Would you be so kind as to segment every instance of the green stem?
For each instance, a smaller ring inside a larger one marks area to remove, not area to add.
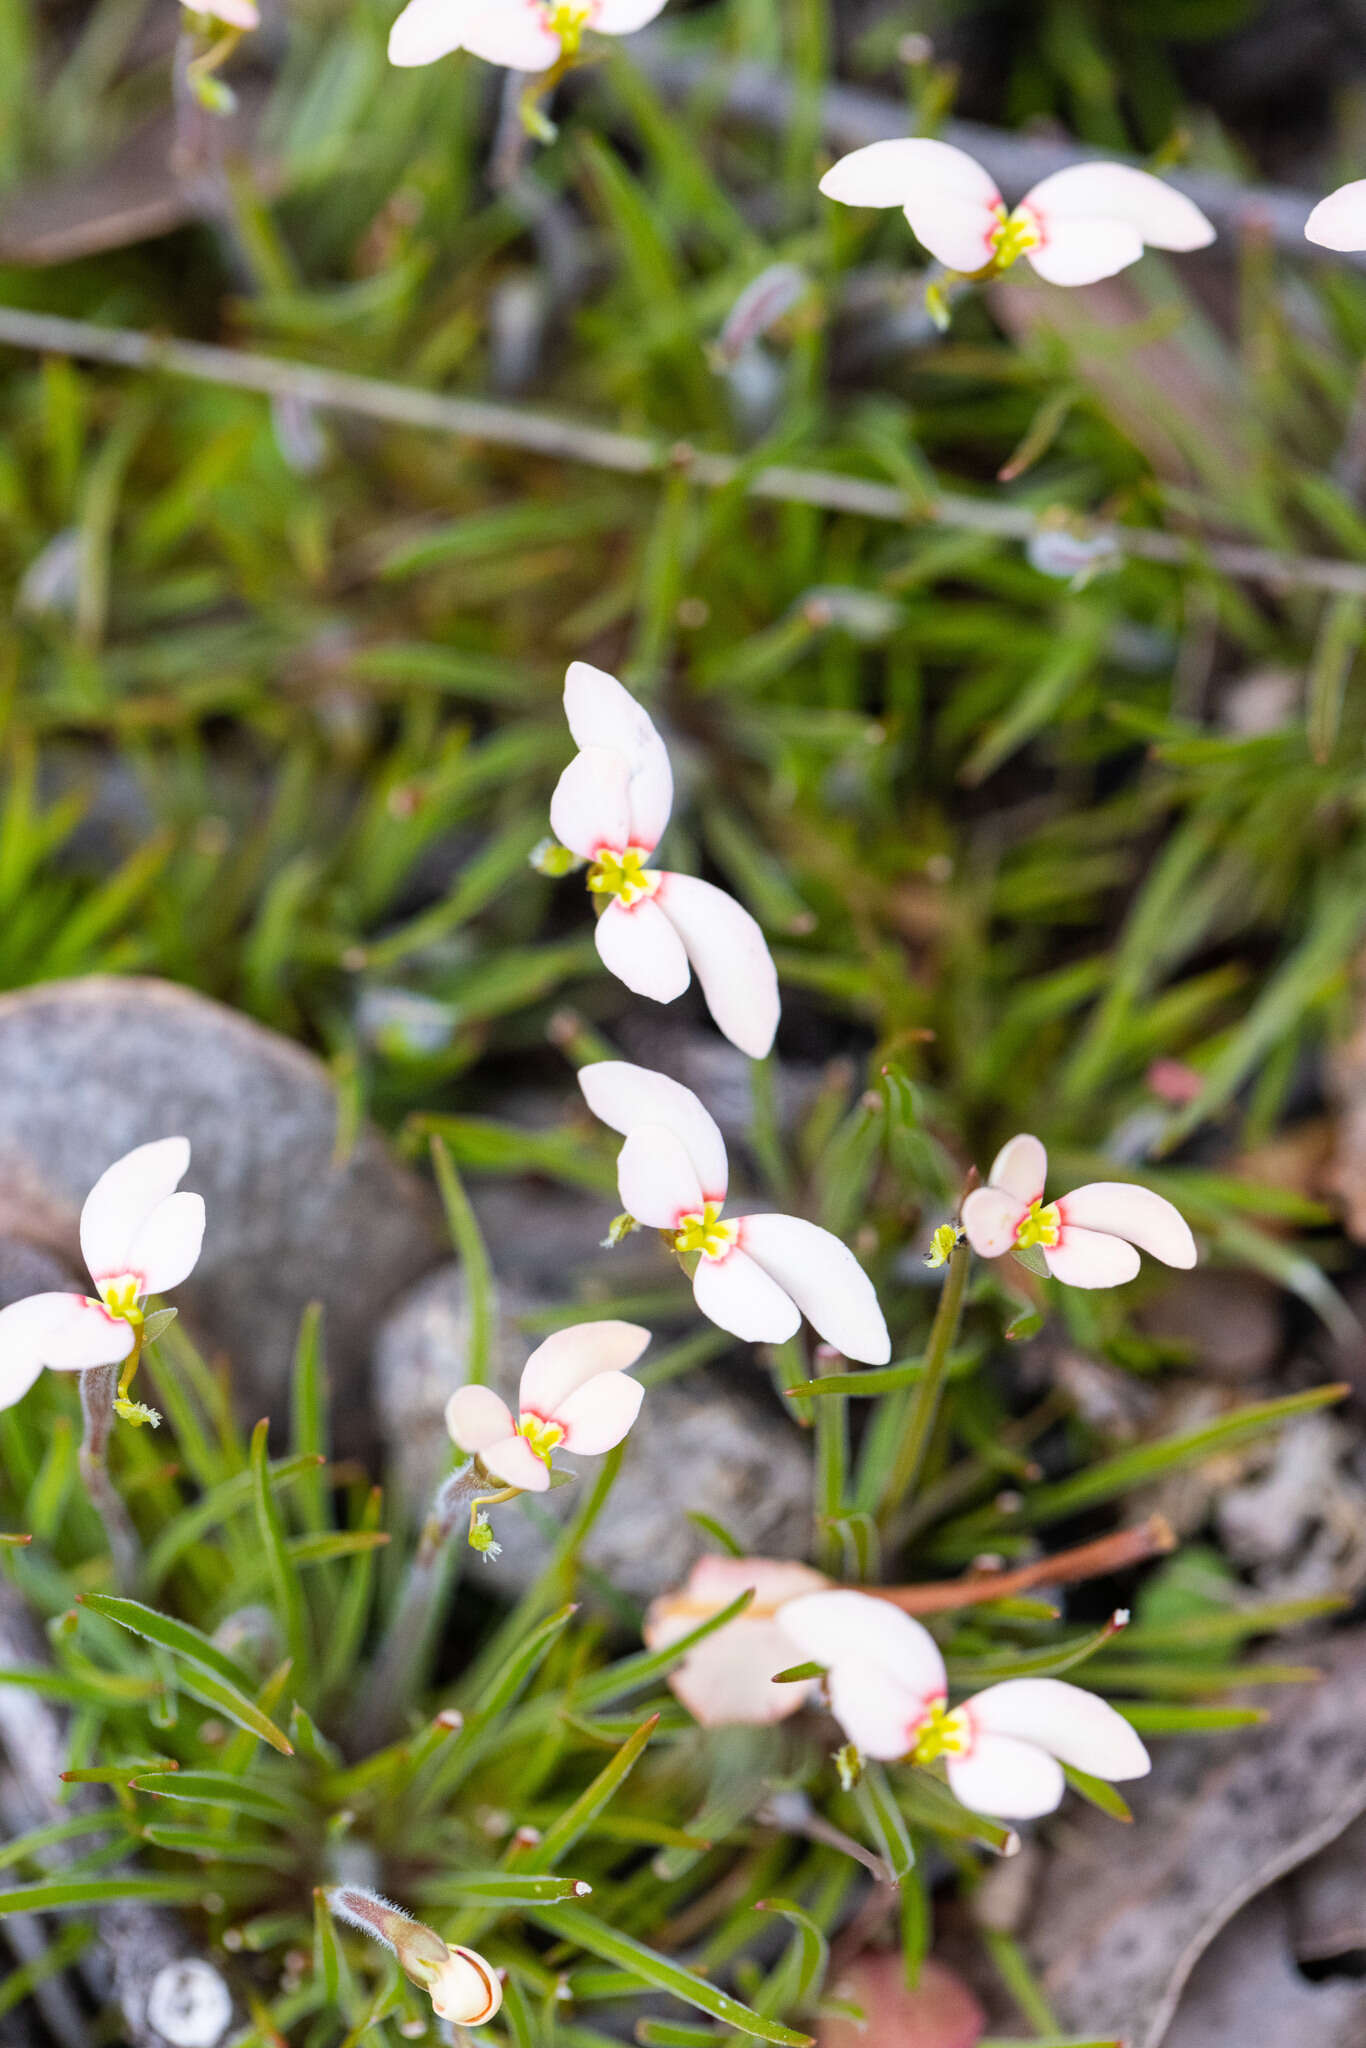
[[[914,1402],[883,1501],[883,1519],[895,1512],[918,1485],[927,1448],[938,1415],[946,1370],[959,1329],[972,1253],[966,1242],[961,1242],[952,1255],[925,1353],[923,1376],[917,1385]]]
[[[109,1475],[106,1454],[114,1417],[114,1402],[118,1381],[118,1368],[112,1364],[88,1369],[78,1375],[84,1432],[79,1454],[79,1468],[86,1491],[104,1527],[119,1591],[127,1595],[135,1591],[141,1573],[142,1547],[125,1505]]]

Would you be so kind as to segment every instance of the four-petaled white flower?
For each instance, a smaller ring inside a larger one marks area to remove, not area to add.
[[[1366,250],[1366,178],[1345,184],[1319,202],[1310,214],[1304,230],[1307,239],[1330,250],[1346,253]]]
[[[557,1448],[584,1455],[601,1455],[623,1440],[637,1416],[645,1390],[628,1372],[649,1344],[649,1331],[621,1320],[578,1324],[549,1336],[531,1355],[521,1375],[517,1417],[497,1394],[484,1385],[465,1385],[451,1396],[445,1412],[449,1433],[459,1449],[478,1457],[491,1476],[525,1491],[545,1491],[550,1485],[552,1452]]]
[[[780,1627],[805,1657],[824,1664],[831,1709],[852,1742],[868,1757],[927,1765],[943,1759],[951,1790],[968,1808],[1005,1819],[1029,1819],[1055,1810],[1065,1790],[1064,1765],[1115,1782],[1142,1777],[1150,1768],[1150,1758],[1134,1729],[1115,1709],[1089,1691],[1052,1678],[1003,1680],[950,1710],[945,1665],[935,1639],[919,1622],[883,1601],[859,1592],[835,1590],[802,1597],[781,1609]]]
[[[647,1612],[642,1636],[650,1651],[666,1648],[751,1589],[755,1597],[742,1614],[697,1644],[667,1676],[674,1694],[702,1726],[771,1725],[796,1713],[810,1697],[815,1681],[773,1684],[773,1675],[797,1661],[780,1626],[778,1610],[793,1599],[828,1588],[830,1579],[806,1565],[781,1560],[707,1556],[696,1562],[683,1588],[657,1597]]]
[[[602,962],[635,993],[668,1003],[686,991],[694,968],[714,1020],[731,1042],[751,1057],[762,1058],[771,1047],[780,1012],[777,975],[762,932],[751,914],[721,889],[695,878],[647,866],[669,820],[673,791],[668,752],[645,711],[615,678],[580,661],[568,669],[563,699],[571,733],[580,750],[560,778],[550,806],[551,826],[564,845],[591,864],[587,886],[606,901],[594,934]]]
[[[677,1253],[699,1255],[693,1282],[696,1305],[719,1327],[744,1340],[780,1343],[796,1334],[804,1314],[823,1339],[850,1359],[878,1365],[890,1358],[890,1338],[872,1285],[849,1249],[829,1232],[804,1219],[774,1213],[722,1219],[728,1184],[728,1159],[721,1131],[694,1093],[668,1077],[625,1062],[607,1061],[580,1068],[578,1079],[590,1110],[626,1139],[618,1158],[618,1188],[624,1208],[636,1221],[668,1233]]]
[[[1046,1150],[1037,1138],[1023,1133],[1009,1141],[996,1156],[985,1185],[972,1191],[963,1202],[962,1225],[973,1248],[982,1257],[996,1257],[1014,1249],[1038,1248],[1052,1276],[1080,1288],[1106,1288],[1130,1281],[1140,1269],[1139,1248],[1172,1267],[1189,1268],[1196,1264],[1196,1247],[1189,1227],[1171,1203],[1148,1188],[1123,1182],[1092,1182],[1044,1207],[1043,1202],[1047,1164]]]
[[[99,1298],[51,1291],[22,1299],[0,1311],[0,1407],[11,1406],[25,1394],[43,1368],[79,1371],[126,1360],[139,1340],[145,1298],[180,1284],[194,1268],[200,1254],[205,1222],[204,1202],[197,1193],[175,1192],[190,1163],[190,1141],[177,1136],[140,1146],[110,1166],[95,1184],[84,1205],[80,1221],[80,1245]]]
[[[494,64],[522,72],[545,72],[565,56],[575,56],[586,29],[613,36],[630,33],[646,25],[660,13],[667,0],[410,0],[391,29],[388,50],[390,61],[397,66],[423,66],[460,49]]]
[[[1075,163],[1043,179],[1009,212],[989,172],[963,151],[927,137],[876,142],[844,157],[820,181],[826,197],[852,206],[901,209],[924,248],[951,270],[965,275],[998,274],[1024,255],[1038,274],[1057,285],[1083,285],[1112,275],[1138,260],[1146,246],[1185,251],[1206,247],[1214,238],[1214,228],[1190,199],[1163,181],[1132,166],[1105,162]]]

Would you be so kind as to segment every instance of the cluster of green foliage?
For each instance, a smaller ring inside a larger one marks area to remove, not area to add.
[[[557,702],[565,662],[586,654],[619,672],[667,727],[682,787],[669,864],[715,872],[766,924],[785,986],[785,1048],[828,1063],[799,1127],[781,1127],[771,1064],[757,1069],[748,1169],[773,1198],[858,1241],[894,1328],[895,1365],[815,1387],[795,1346],[773,1361],[780,1394],[815,1436],[811,1555],[848,1576],[931,1574],[1101,1525],[1138,1488],[1274,1425],[1318,1394],[1262,1404],[1117,1455],[1054,1401],[1023,1409],[1002,1332],[1036,1328],[1033,1305],[979,1275],[941,1397],[926,1405],[929,1290],[904,1284],[906,1245],[952,1207],[963,1160],[1028,1125],[1075,1182],[1138,1117],[1156,1151],[1223,1119],[1223,1154],[1144,1172],[1192,1220],[1212,1258],[1260,1270],[1335,1320],[1326,1212],[1230,1168],[1227,1152],[1277,1131],[1305,1062],[1347,1000],[1365,879],[1355,601],[1252,591],[1210,566],[1121,565],[1078,589],[1047,579],[1000,539],[703,492],[686,473],[630,480],[409,431],[327,420],[323,467],[308,471],[260,397],[52,360],[0,374],[0,562],[26,600],[0,621],[0,984],[102,969],[154,971],[215,993],[325,1050],[351,1122],[366,1110],[470,1174],[541,1175],[607,1201],[613,1148],[574,1122],[565,1059],[601,1047],[626,1001],[598,969],[584,912],[527,865],[568,746]],[[572,1612],[584,1535],[610,1505],[617,1453],[585,1490],[545,1575],[414,1708],[414,1732],[374,1755],[354,1753],[355,1705],[404,1576],[406,1516],[329,1455],[317,1329],[301,1339],[289,1449],[240,1434],[226,1384],[172,1331],[150,1360],[166,1433],[120,1432],[115,1473],[149,1546],[140,1606],[120,1602],[78,1478],[70,1386],[49,1377],[1,1423],[4,1525],[35,1537],[3,1564],[50,1629],[53,1669],[17,1676],[68,1708],[71,1774],[111,1786],[111,1804],[6,1847],[5,1911],[135,1894],[184,1904],[201,1933],[238,1947],[259,2033],[325,2044],[422,2018],[402,1979],[310,1908],[340,1857],[509,1972],[506,2039],[602,2048],[607,2022],[665,1992],[636,2031],[660,2048],[807,2032],[860,1868],[835,1848],[763,1827],[752,1806],[759,1781],[795,1786],[900,1874],[908,1968],[930,1940],[929,1885],[945,1859],[966,1886],[1003,1833],[896,1773],[843,1792],[809,1730],[699,1732],[664,1689],[670,1654],[615,1653],[640,1615],[609,1588],[605,1619]],[[1013,339],[969,301],[948,338],[849,373],[850,291],[913,256],[902,225],[823,208],[813,195],[834,0],[718,0],[673,24],[701,52],[780,65],[797,87],[793,121],[777,135],[721,118],[709,90],[666,102],[623,45],[576,85],[559,140],[530,166],[541,207],[489,189],[490,75],[471,63],[397,74],[383,60],[390,7],[353,0],[294,9],[257,143],[279,199],[233,180],[233,224],[40,272],[0,266],[0,300],[143,329],[203,334],[405,383],[485,390],[503,363],[500,322],[548,294],[552,329],[534,396],[561,411],[777,460],[888,478],[931,504],[937,487],[1010,489],[1018,501],[1232,534],[1282,549],[1362,553],[1366,521],[1339,472],[1366,335],[1366,286],[1351,271],[1284,272],[1255,241],[1240,251],[1237,307],[1221,332],[1155,256],[1134,275],[1148,313],[1099,348],[1180,449],[1180,476],[1157,475],[1095,367],[1096,337],[1042,324]],[[1158,1580],[1127,1637],[1104,1645],[1029,1601],[972,1610],[941,1630],[955,1680],[1074,1666],[1147,1732],[1235,1725],[1236,1644],[1299,1615]],[[0,182],[86,167],[165,101],[166,67],[137,57],[142,6],[103,0],[72,40],[18,0],[0,8]],[[1158,148],[1179,112],[1169,15],[1213,33],[1249,10],[1059,4],[1010,71],[1008,114],[1057,112],[1094,141]],[[713,345],[739,292],[775,260],[800,266],[808,288],[764,345],[772,412],[743,415]],[[1131,1328],[1128,1295],[1058,1300],[1075,1342],[1153,1374],[1181,1361]],[[1279,722],[1249,737],[1217,717],[1223,684],[1253,668],[1304,680]],[[1139,343],[1175,350],[1236,408],[1237,447],[1147,371]],[[564,1127],[531,1131],[489,1112],[503,1086],[537,1068],[565,1093]],[[1200,1076],[1196,1099],[1167,1112],[1144,1085],[1159,1055]],[[1017,1951],[993,1936],[995,1955],[1041,2040],[1051,2024]],[[950,84],[931,62],[910,76],[916,116],[933,119]],[[720,1348],[708,1334],[662,1351],[647,1381]],[[546,1040],[567,1001],[588,1021]],[[236,1649],[210,1638],[247,1609]],[[488,1610],[462,1587],[462,1629]],[[457,1204],[467,1267],[484,1269]]]

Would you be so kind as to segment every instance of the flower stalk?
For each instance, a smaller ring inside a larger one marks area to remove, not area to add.
[[[440,1484],[424,1524],[393,1619],[372,1666],[357,1710],[354,1737],[357,1753],[368,1754],[384,1746],[402,1729],[404,1714],[417,1690],[458,1554],[451,1549],[451,1537],[469,1512],[472,1542],[475,1517],[480,1511],[479,1495],[488,1478],[473,1458]]]
[[[106,1363],[78,1374],[83,1426],[78,1466],[85,1489],[104,1527],[119,1591],[127,1595],[135,1591],[142,1568],[142,1548],[128,1511],[107,1469],[107,1449],[115,1415],[119,1373],[117,1365]]]
[[[906,1431],[900,1445],[887,1490],[884,1513],[894,1513],[918,1484],[930,1437],[938,1415],[948,1363],[960,1325],[972,1254],[966,1242],[959,1242],[952,1251],[925,1355],[925,1372],[917,1387]]]

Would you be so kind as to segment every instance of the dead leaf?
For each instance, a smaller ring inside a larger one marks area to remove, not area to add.
[[[1134,1825],[1117,1844],[1114,1824],[1095,1812],[1080,1815],[1058,1830],[1055,1850],[1042,1885],[1030,1943],[1048,1993],[1066,2027],[1089,2035],[1115,2033],[1133,2048],[1155,2048],[1166,2040],[1184,1988],[1205,1949],[1245,1904],[1334,1840],[1366,1809],[1366,1719],[1360,1707],[1366,1683],[1366,1630],[1354,1628],[1313,1647],[1326,1672],[1321,1682],[1283,1695],[1265,1726],[1214,1741],[1178,1740],[1158,1747],[1153,1776],[1133,1788]]]

